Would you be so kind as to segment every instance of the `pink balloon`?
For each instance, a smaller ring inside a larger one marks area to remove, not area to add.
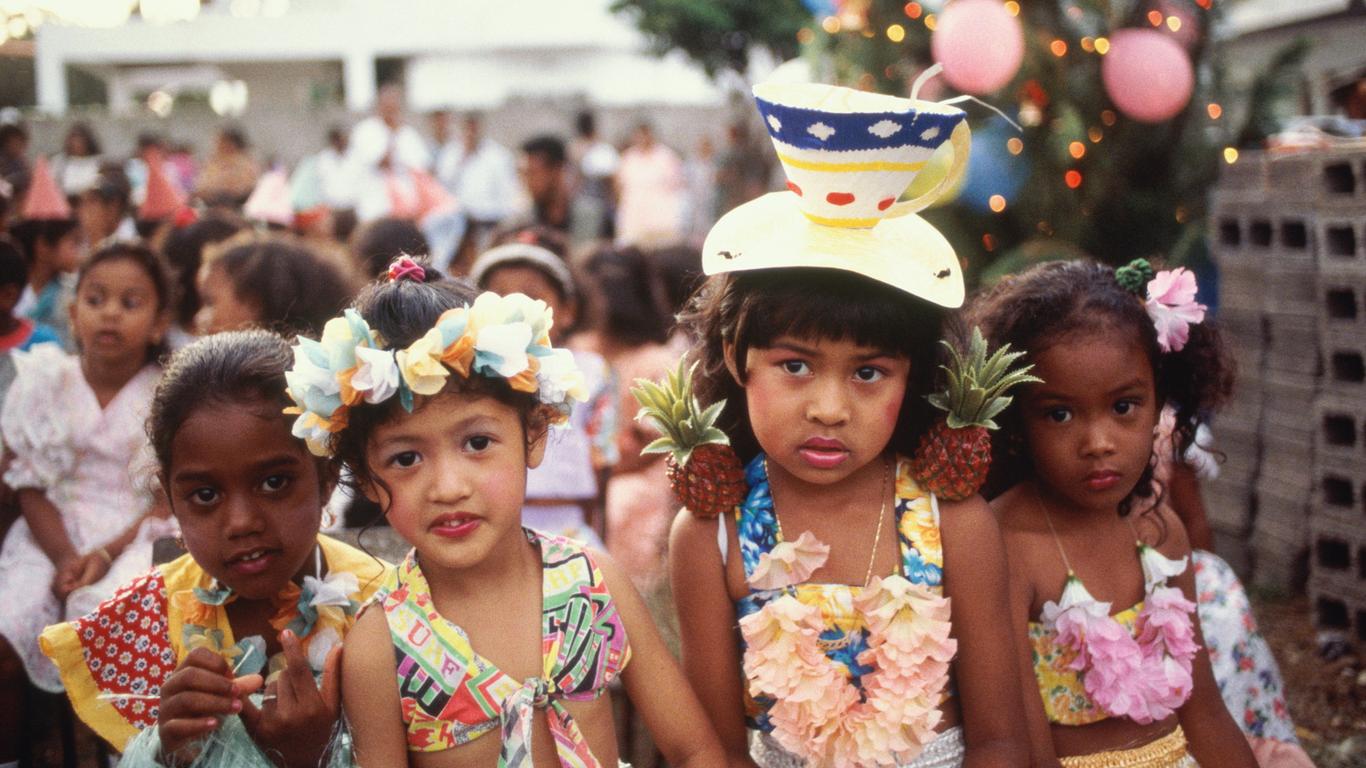
[[[1130,29],[1117,30],[1110,38],[1110,49],[1103,58],[1101,72],[1106,92],[1119,110],[1130,118],[1147,123],[1156,123],[1168,120],[1180,113],[1190,100],[1194,83],[1194,73],[1190,59],[1180,43],[1155,29]]]
[[[1007,12],[1002,3],[995,0],[955,0],[940,13],[931,41],[932,57],[943,65],[945,78],[956,88],[966,93],[981,95],[991,93],[1010,82],[1020,67],[1024,52],[1024,37],[1020,20]]]

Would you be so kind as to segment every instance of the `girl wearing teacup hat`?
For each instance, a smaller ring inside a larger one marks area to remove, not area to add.
[[[963,112],[946,106],[819,85],[760,85],[755,95],[788,177],[788,189],[744,204],[723,217],[706,239],[702,264],[709,277],[683,318],[696,335],[692,389],[701,405],[725,403],[699,416],[723,431],[734,457],[716,445],[697,447],[675,462],[675,488],[688,506],[674,522],[671,543],[672,582],[680,617],[684,667],[732,760],[768,766],[956,766],[969,759],[1024,766],[1029,759],[1013,640],[1005,615],[1008,605],[1004,551],[996,521],[978,494],[951,502],[916,470],[912,453],[940,415],[927,400],[939,376],[941,333],[965,294],[960,264],[943,236],[915,214],[960,175],[967,160],[968,133]],[[955,150],[952,171],[928,193],[909,201],[899,199],[932,153],[946,142]],[[719,491],[712,505],[697,488]],[[695,419],[684,432],[707,433]]]

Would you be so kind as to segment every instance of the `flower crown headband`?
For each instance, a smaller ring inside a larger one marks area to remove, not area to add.
[[[567,420],[572,402],[587,400],[586,383],[569,350],[552,348],[548,333],[554,319],[547,304],[520,294],[500,295],[485,291],[470,305],[444,311],[431,330],[402,350],[387,349],[381,336],[352,308],[326,323],[320,341],[298,336],[292,368],[286,372],[287,393],[295,404],[284,411],[297,416],[292,430],[316,456],[331,456],[330,438],[347,427],[350,409],[362,403],[380,404],[397,394],[405,411],[413,411],[415,395],[433,396],[443,389],[452,371],[465,379],[475,375],[506,379],[513,390],[534,394],[553,424]],[[390,268],[390,280],[423,279],[421,267],[405,257]]]
[[[1147,312],[1156,329],[1158,343],[1163,352],[1179,352],[1189,341],[1189,326],[1203,322],[1207,307],[1195,301],[1198,288],[1194,274],[1182,267],[1155,273],[1149,262],[1144,259],[1137,259],[1116,270],[1115,277],[1122,288],[1144,300]]]

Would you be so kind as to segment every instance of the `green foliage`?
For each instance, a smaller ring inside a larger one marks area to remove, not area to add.
[[[799,53],[798,31],[811,20],[800,0],[615,0],[611,10],[632,16],[640,30],[650,38],[660,52],[678,48],[701,64],[710,76],[728,69],[744,73],[748,65],[749,48],[756,45],[770,49],[779,59],[790,59]]]

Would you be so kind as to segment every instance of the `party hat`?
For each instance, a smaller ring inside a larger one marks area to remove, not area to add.
[[[280,169],[273,169],[261,175],[253,191],[244,204],[243,213],[248,219],[286,227],[292,226],[294,219],[293,198],[286,173]]]
[[[965,113],[948,105],[870,93],[829,85],[797,83],[769,83],[754,86],[755,98],[788,179],[787,191],[768,194],[740,206],[723,216],[708,234],[703,247],[703,270],[707,274],[774,268],[810,267],[849,270],[945,307],[960,307],[965,294],[962,270],[950,244],[934,227],[916,215],[959,179],[966,168],[970,138]],[[923,194],[904,200],[906,191],[938,147],[946,143],[952,146],[954,159],[947,175]]]
[[[186,205],[185,195],[168,178],[160,162],[153,161],[147,164],[147,178],[144,199],[138,211],[138,218],[145,221],[152,221],[168,219],[176,217]]]
[[[30,182],[21,211],[21,218],[25,220],[68,220],[73,218],[72,210],[65,196],[58,187],[48,165],[46,158],[39,156],[33,165]]]

